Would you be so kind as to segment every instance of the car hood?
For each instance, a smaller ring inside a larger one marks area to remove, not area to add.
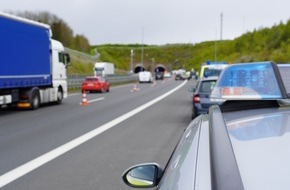
[[[289,178],[290,174],[290,114],[290,109],[273,108],[269,109],[250,110],[224,113],[224,117],[231,142],[244,187],[246,190],[267,189],[290,189],[290,182]]]

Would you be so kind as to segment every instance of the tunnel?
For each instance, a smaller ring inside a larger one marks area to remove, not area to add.
[[[135,74],[141,72],[141,71],[145,71],[145,68],[143,64],[141,63],[140,63],[136,65],[134,69],[134,72]]]
[[[159,64],[155,66],[154,72],[157,73],[155,72],[160,72],[164,73],[166,69],[166,68],[163,64]]]
[[[164,78],[164,74],[166,70],[165,66],[162,64],[157,64],[154,69],[155,75],[155,79],[158,80],[163,80]]]

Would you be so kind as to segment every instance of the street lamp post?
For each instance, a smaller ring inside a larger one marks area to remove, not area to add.
[[[134,73],[133,72],[133,61],[134,51],[135,50],[131,49],[130,60],[130,74]]]

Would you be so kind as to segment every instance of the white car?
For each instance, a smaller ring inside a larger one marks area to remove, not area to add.
[[[153,82],[153,77],[151,72],[147,71],[141,71],[143,72],[139,72],[139,83],[144,83],[145,82],[149,83]]]

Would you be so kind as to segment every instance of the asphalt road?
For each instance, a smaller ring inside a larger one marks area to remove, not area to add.
[[[109,93],[87,94],[88,106],[80,106],[82,95],[78,93],[72,94],[59,105],[46,105],[35,111],[0,110],[0,189],[19,190],[110,190],[116,189],[121,190],[132,189],[124,184],[121,179],[122,172],[132,165],[147,162],[157,162],[164,168],[183,131],[191,120],[191,106],[189,89],[196,81],[182,81],[166,80],[166,82],[158,81],[156,87],[149,84],[136,84],[137,92],[133,92],[134,86],[129,85],[112,88]]]

